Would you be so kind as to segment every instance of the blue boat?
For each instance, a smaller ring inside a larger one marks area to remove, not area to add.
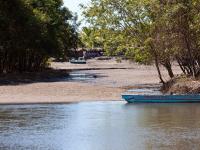
[[[122,94],[122,98],[128,102],[129,103],[195,103],[200,102],[200,95],[196,94],[198,95],[161,95],[163,94],[157,95],[144,95],[140,94],[142,95],[132,94]]]

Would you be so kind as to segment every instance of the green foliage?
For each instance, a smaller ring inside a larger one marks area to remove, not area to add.
[[[116,60],[117,63],[121,63],[122,61],[123,60],[119,57],[117,57]]]
[[[11,1],[0,1],[0,22],[1,20],[0,29],[0,73],[4,72],[25,71],[36,71],[44,67],[46,67],[47,61],[50,57],[66,57],[69,49],[76,47],[77,35],[76,31],[74,27],[70,22],[73,18],[71,12],[66,8],[62,6],[62,0],[13,0]]]
[[[103,41],[102,46],[109,55],[123,54],[127,57],[141,63],[150,63],[154,60],[161,79],[161,74],[159,68],[159,64],[163,65],[167,70],[170,77],[174,77],[171,65],[171,61],[177,60],[181,68],[185,74],[196,76],[200,75],[200,4],[199,0],[157,0],[91,0],[89,7],[83,6],[85,18],[89,22],[91,31],[92,29],[97,28]]]
[[[148,26],[149,26],[150,22],[146,15],[146,11],[144,11],[144,3],[146,6],[146,2],[142,3],[144,1],[130,0],[125,1],[121,0],[105,0],[107,1],[99,0],[92,0],[91,5],[87,7],[82,7],[85,9],[84,14],[87,20],[90,24],[90,29],[93,31],[94,27],[98,29],[99,35],[102,42],[101,45],[105,50],[107,55],[125,55],[129,58],[134,59],[132,58],[136,57],[141,59],[135,59],[141,62],[146,62],[146,55],[143,60],[142,55],[145,51],[141,50],[141,54],[138,50],[143,43],[145,39],[146,35],[149,30]],[[92,39],[95,40],[95,38]]]
[[[84,45],[84,47],[90,48],[101,47],[103,42],[103,38],[101,34],[101,31],[97,29],[93,28],[93,29],[85,27],[82,30],[82,31],[80,35],[81,36],[80,38],[82,42]]]
[[[125,55],[126,57],[139,63],[148,65],[152,63],[152,58],[150,53],[144,49],[145,50],[141,50],[141,48],[136,48],[132,49],[129,49],[127,50]]]

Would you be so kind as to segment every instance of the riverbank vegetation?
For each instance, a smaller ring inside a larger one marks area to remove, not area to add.
[[[172,63],[176,61],[184,75],[196,78],[200,75],[200,0],[92,0],[89,6],[82,6],[84,13],[83,13],[89,24],[89,27],[85,27],[82,34],[85,42],[88,37],[95,37],[88,40],[88,45],[92,46],[95,45],[103,47],[108,55],[123,55],[138,62],[148,64],[154,62],[157,69],[160,80],[163,83],[167,82],[162,78],[162,73],[160,69],[160,65],[164,66],[168,72],[170,78],[174,78],[174,73],[172,67]]]
[[[76,28],[76,18],[72,14],[67,8],[63,6],[62,0],[8,0],[4,1],[0,1],[0,67],[0,73],[7,73],[33,71],[38,71],[47,66],[49,58],[53,57],[57,59],[65,59],[69,54],[69,49],[76,48],[78,39]]]

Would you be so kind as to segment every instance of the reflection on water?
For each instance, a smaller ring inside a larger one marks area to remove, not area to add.
[[[96,74],[81,72],[73,72],[69,74],[69,77],[65,80],[72,81],[88,81],[93,80],[98,77],[97,76]]]
[[[0,106],[0,149],[26,149],[59,150],[113,150],[158,149],[200,149],[200,104],[135,104],[127,104],[123,102],[93,102],[91,103],[83,103],[60,105],[8,105]]]

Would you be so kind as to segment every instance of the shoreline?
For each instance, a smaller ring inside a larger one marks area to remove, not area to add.
[[[0,104],[1,106],[6,105],[4,106],[9,106],[14,105],[12,106],[23,105],[60,105],[75,104],[86,103],[101,102],[122,102],[126,103],[126,101],[124,100],[97,100],[93,101],[81,100],[82,101],[63,102],[26,102],[22,103],[22,102],[17,103],[13,102],[9,103],[1,103],[0,101]]]
[[[138,88],[138,86],[144,87],[150,85],[155,85],[159,83],[156,70],[154,66],[149,66],[139,65],[135,63],[130,63],[127,61],[123,61],[122,63],[118,63],[114,60],[105,61],[92,59],[88,61],[87,65],[75,65],[68,63],[52,63],[51,68],[61,70],[63,69],[82,74],[94,74],[97,78],[85,80],[87,81],[68,80],[65,77],[58,80],[45,82],[43,81],[37,81],[30,83],[11,85],[13,84],[3,85],[0,86],[0,104],[43,104],[47,103],[48,104],[81,102],[102,101],[122,101],[121,94],[125,92],[129,89],[133,89]],[[168,78],[167,73],[163,71],[163,77]],[[88,68],[90,70],[84,70]],[[125,67],[127,69],[121,69]],[[177,71],[178,73],[178,66]],[[115,69],[108,69],[113,68]]]
[[[169,93],[178,94],[199,94],[200,92],[200,83],[199,79],[196,79],[192,77],[188,77],[188,76],[182,74],[182,75],[177,76],[168,81],[166,84],[161,87],[161,91],[166,94],[171,94]]]

